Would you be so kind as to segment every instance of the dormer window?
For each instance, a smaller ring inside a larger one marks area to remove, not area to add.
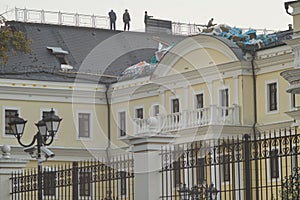
[[[47,48],[51,53],[53,55],[56,57],[61,65],[63,64],[66,65],[69,63],[66,57],[67,54],[68,56],[69,52],[65,50],[64,50],[60,47],[47,47]]]

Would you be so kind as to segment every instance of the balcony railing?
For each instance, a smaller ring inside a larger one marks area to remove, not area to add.
[[[163,133],[185,129],[198,127],[210,125],[240,125],[239,109],[239,105],[233,105],[233,107],[219,107],[215,105],[211,105],[211,106],[204,108],[193,110],[186,110],[182,112],[175,113],[164,115],[160,115],[152,117],[145,119],[134,119],[135,123],[134,132],[135,135],[139,134],[156,133],[160,132]]]

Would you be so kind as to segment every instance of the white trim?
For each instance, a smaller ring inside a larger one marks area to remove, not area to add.
[[[266,80],[265,83],[265,113],[268,114],[278,114],[279,112],[279,93],[278,89],[279,89],[278,79],[273,79],[271,80]],[[277,97],[276,95],[277,105],[277,110],[273,111],[269,111],[269,85],[275,83],[276,83],[276,89]]]
[[[234,104],[239,105],[239,81],[238,76],[235,76],[233,77],[234,81]]]
[[[5,132],[5,110],[17,110],[18,113],[21,118],[21,108],[19,107],[3,106],[2,107],[2,137],[5,138],[15,138],[15,136],[13,135],[6,135]]]
[[[75,111],[76,117],[75,115],[76,135],[76,139],[79,140],[86,140],[88,141],[93,140],[93,132],[94,118],[93,111],[88,109],[79,109]],[[90,114],[89,123],[90,133],[89,137],[80,137],[79,134],[79,115],[80,113],[85,114]]]
[[[189,100],[189,90],[190,92],[189,88],[191,87],[188,86],[186,86],[182,89],[184,90],[184,94],[183,109],[181,110],[185,110],[189,109],[188,106],[189,102],[188,104]]]
[[[127,133],[128,131],[127,113],[128,111],[124,109],[121,109],[117,111],[117,124],[116,122],[117,126],[117,138],[119,139],[125,137],[129,134]],[[126,135],[123,135],[125,136],[121,136],[120,129],[120,113],[121,113],[124,112],[125,114],[125,130]]]

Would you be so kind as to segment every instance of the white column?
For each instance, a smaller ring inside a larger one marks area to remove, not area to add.
[[[239,105],[239,89],[238,80],[238,76],[235,76],[233,77],[234,81],[234,104]]]
[[[209,105],[213,105],[213,100],[214,96],[213,91],[213,85],[211,81],[210,81],[206,83],[208,84],[207,85],[209,93]]]
[[[11,194],[10,196],[11,188],[11,180],[10,180],[12,172],[23,169],[26,165],[28,161],[17,159],[15,159],[10,157],[10,146],[6,145],[3,145],[1,149],[3,154],[2,153],[2,157],[0,159],[0,186],[1,184],[0,193],[0,199],[11,199]]]

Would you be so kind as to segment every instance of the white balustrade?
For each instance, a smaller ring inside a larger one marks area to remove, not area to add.
[[[86,27],[101,28],[109,29],[109,18],[106,16],[87,15],[83,14],[73,13],[61,12],[57,12],[41,10],[25,9],[16,8],[14,9],[15,15],[15,21],[29,22],[34,23],[59,24],[57,25],[61,25],[80,26]]]
[[[240,125],[239,112],[239,106],[235,105],[232,107],[219,107],[215,105],[211,105],[211,106],[204,108],[193,110],[186,110],[182,112],[179,112],[166,115],[161,115],[153,117],[146,119],[135,119],[135,124],[134,133],[137,134],[158,133],[162,133],[180,130],[190,128],[212,125]]]

